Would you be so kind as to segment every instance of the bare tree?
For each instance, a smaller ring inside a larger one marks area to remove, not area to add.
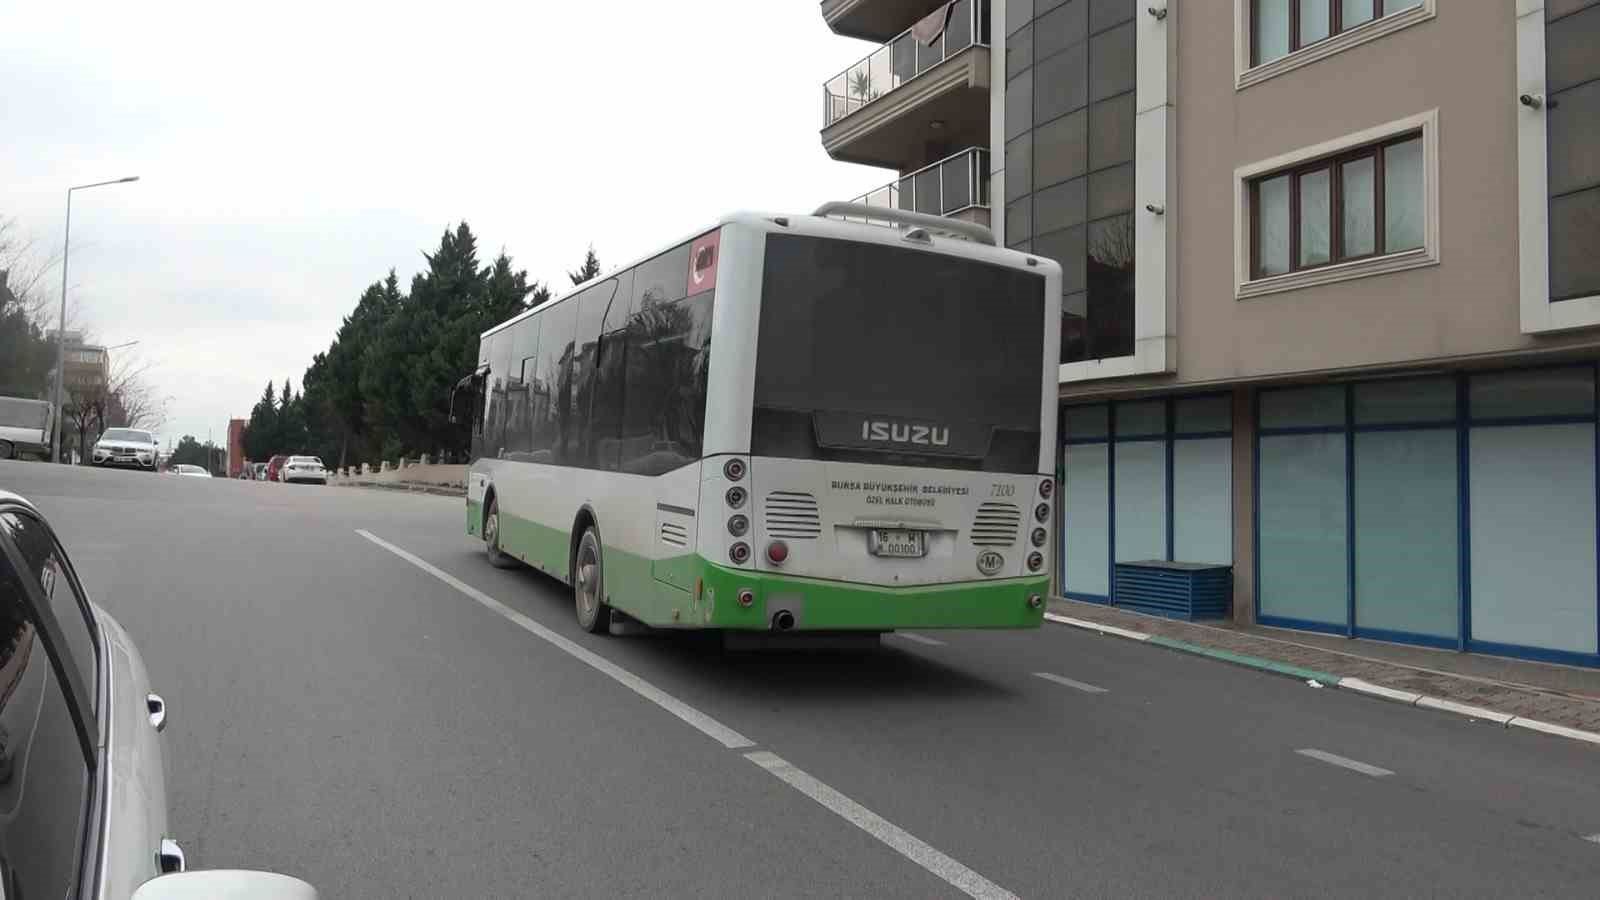
[[[51,296],[45,283],[46,278],[59,262],[59,254],[44,252],[34,237],[24,234],[14,217],[0,216],[0,271],[8,272],[7,285],[30,319],[41,328],[54,327],[49,317]]]
[[[159,395],[148,377],[155,365],[130,354],[112,366],[104,385],[68,385],[63,395],[63,451],[76,447],[83,462],[88,462],[88,449],[106,428],[123,427],[155,431],[165,422],[169,397]]]

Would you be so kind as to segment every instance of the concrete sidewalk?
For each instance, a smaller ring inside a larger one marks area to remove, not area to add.
[[[1589,732],[1600,732],[1600,670],[1563,666],[1333,636],[1220,622],[1201,624],[1150,616],[1092,603],[1053,599],[1048,610],[1057,616],[1146,636],[1160,645],[1294,675],[1328,675],[1333,687],[1343,678],[1388,690],[1364,692],[1387,696],[1396,692],[1498,712],[1506,718],[1526,719]],[[1439,705],[1409,699],[1418,706]]]

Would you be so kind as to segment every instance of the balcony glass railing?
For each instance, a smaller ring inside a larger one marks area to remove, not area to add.
[[[989,38],[989,0],[956,0],[949,10],[945,28],[930,44],[923,44],[909,29],[825,83],[825,127],[861,109],[947,59],[974,45],[987,46]]]
[[[975,207],[987,208],[990,204],[989,191],[990,178],[989,151],[981,148],[970,148],[901,177],[897,180],[857,198],[854,202],[882,208],[907,210],[942,216],[950,216]]]

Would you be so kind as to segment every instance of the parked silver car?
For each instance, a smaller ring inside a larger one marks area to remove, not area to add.
[[[121,625],[88,598],[60,543],[36,507],[17,495],[0,490],[0,897],[137,898],[144,900],[213,897],[314,900],[316,890],[296,879],[264,872],[226,871],[187,872],[183,850],[169,837],[161,733],[170,714],[163,699],[151,690],[143,660]]]

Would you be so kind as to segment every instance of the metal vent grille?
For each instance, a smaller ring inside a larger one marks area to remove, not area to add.
[[[681,525],[670,522],[662,522],[660,526],[660,539],[664,543],[679,547],[686,547],[688,543],[687,530]]]
[[[768,494],[764,505],[765,531],[767,536],[796,539],[814,539],[821,533],[820,518],[816,501],[812,494],[800,492],[775,491]]]
[[[1014,504],[987,502],[980,505],[975,517],[971,531],[971,541],[974,546],[991,547],[1001,547],[1012,546],[1017,542],[1022,516],[1021,510]]]

